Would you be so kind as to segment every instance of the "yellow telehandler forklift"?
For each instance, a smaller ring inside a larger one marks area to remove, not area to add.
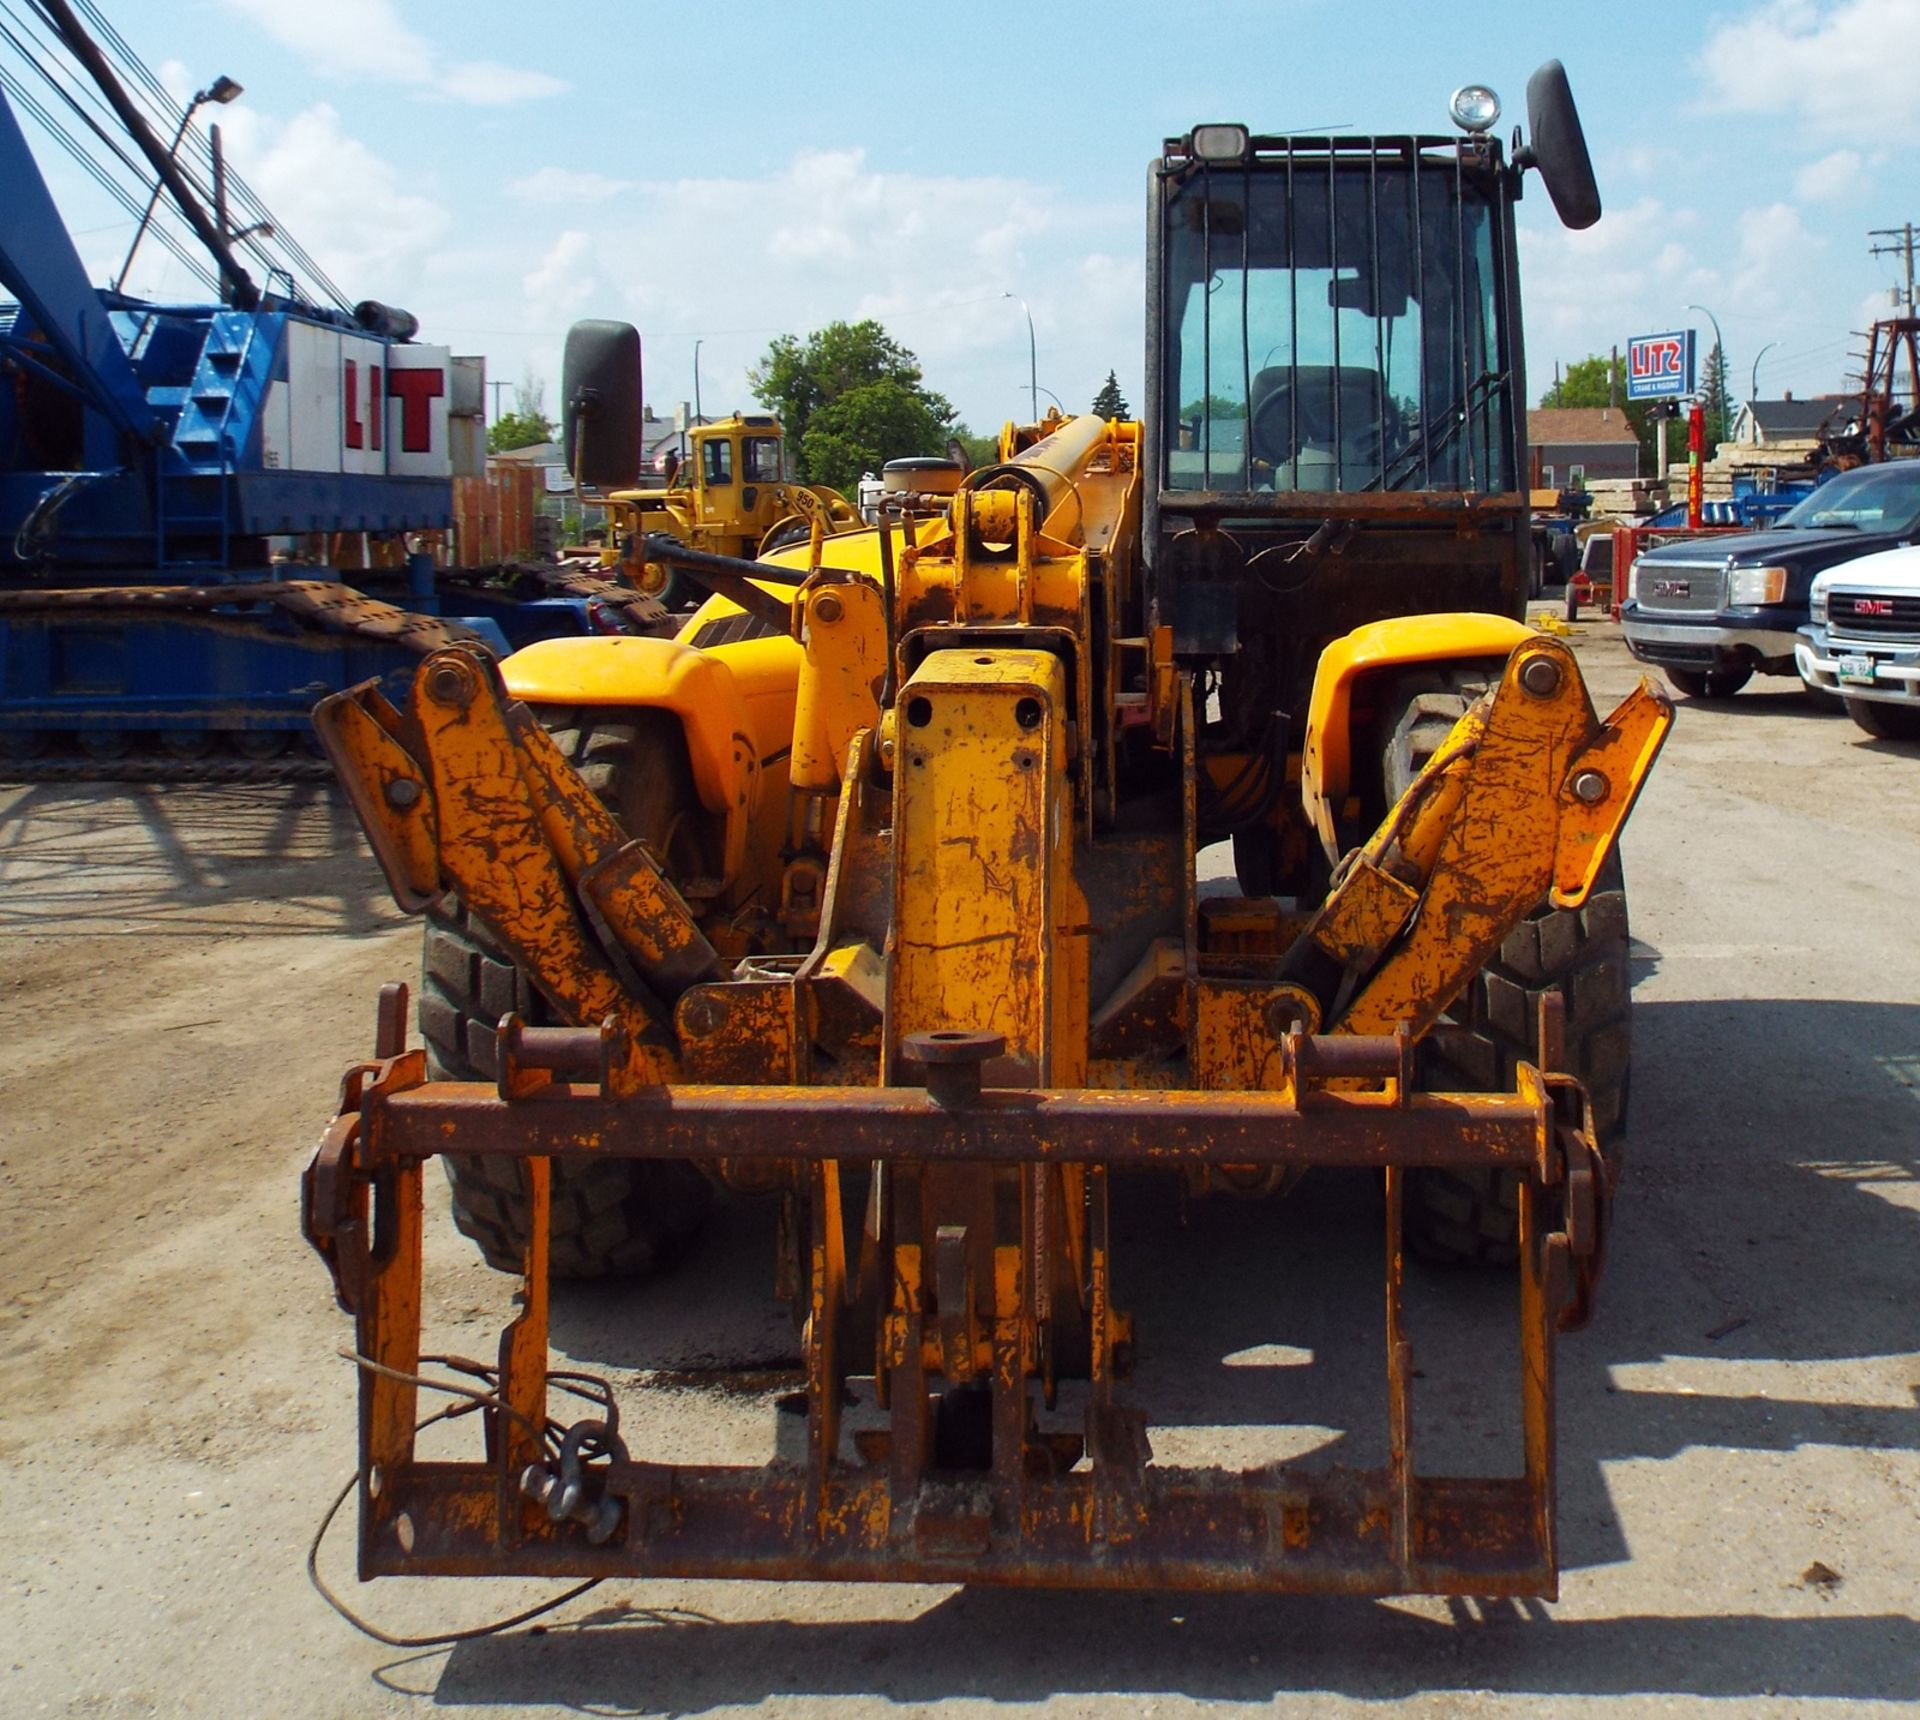
[[[1647,685],[1601,721],[1566,644],[1523,624],[1531,548],[1513,207],[1534,167],[1566,222],[1588,225],[1600,206],[1564,72],[1552,61],[1529,84],[1530,140],[1504,154],[1490,91],[1456,95],[1457,134],[1302,138],[1207,124],[1168,142],[1151,166],[1145,422],[1057,419],[1018,431],[950,497],[899,497],[877,526],[740,561],[653,536],[644,549],[714,593],[675,637],[552,640],[498,663],[456,647],[428,661],[403,712],[368,688],[327,702],[320,727],[400,903],[427,916],[420,1034],[409,1048],[405,987],[383,994],[374,1059],[356,1067],[304,1181],[304,1223],[353,1319],[360,1381],[359,1572],[858,1580],[1553,1596],[1555,1335],[1587,1317],[1606,1240],[1627,1071],[1626,913],[1614,843],[1673,717]],[[1152,1410],[1129,1392],[1137,1334],[1109,1198],[1116,1179],[1178,1175],[1191,1193],[1281,1194],[1313,1166],[1368,1170],[1383,1188],[1386,1461],[1376,1468],[1212,1467],[1153,1460]],[[801,1319],[805,1446],[763,1467],[660,1462],[621,1433],[613,1393],[571,1422],[548,1365],[549,1279],[663,1267],[689,1241],[717,1188],[782,1202],[777,1281]],[[1406,1252],[1503,1268],[1517,1280],[1519,1462],[1509,1476],[1426,1474],[1413,1449],[1416,1372],[1403,1295]],[[523,1285],[494,1362],[447,1367],[421,1355],[423,1173],[443,1160],[460,1226]],[[582,482],[629,484],[638,451],[614,432],[639,402],[638,343],[600,328],[569,350]],[[414,1441],[428,1392],[452,1389],[484,1428],[466,1458],[425,1457]],[[1203,888],[1201,853],[1230,843],[1239,891]]]
[[[611,527],[600,559],[610,567],[617,566],[634,587],[674,611],[682,608],[699,587],[671,564],[644,556],[644,542],[653,534],[664,533],[695,549],[742,559],[809,536],[815,519],[822,520],[828,533],[846,531],[861,523],[853,505],[828,486],[802,484],[788,476],[784,430],[776,418],[763,414],[734,414],[687,429],[685,457],[675,452],[663,485],[643,488],[623,467],[615,487],[602,493],[583,485],[583,495],[609,512]],[[588,354],[616,354],[638,337],[629,325],[589,322],[576,325],[570,336],[578,369]],[[573,402],[566,421],[569,463],[578,475],[579,442],[593,437],[601,399],[591,394]],[[609,362],[602,355],[590,374]]]

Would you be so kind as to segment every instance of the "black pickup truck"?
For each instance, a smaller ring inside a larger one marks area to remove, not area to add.
[[[1693,697],[1724,698],[1737,692],[1754,673],[1795,676],[1795,633],[1809,622],[1809,594],[1813,577],[1830,566],[1870,553],[1920,541],[1920,458],[1854,469],[1831,479],[1765,530],[1670,542],[1640,555],[1630,571],[1620,619],[1629,648],[1638,659],[1660,667],[1679,690]]]

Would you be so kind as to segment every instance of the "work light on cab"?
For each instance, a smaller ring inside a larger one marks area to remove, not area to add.
[[[1480,84],[1468,84],[1456,90],[1450,100],[1450,113],[1455,123],[1468,132],[1478,134],[1490,130],[1499,120],[1501,109],[1498,96],[1490,87]]]
[[[1209,124],[1196,127],[1191,134],[1191,152],[1196,159],[1209,162],[1238,162],[1245,159],[1250,150],[1250,133],[1245,125]]]

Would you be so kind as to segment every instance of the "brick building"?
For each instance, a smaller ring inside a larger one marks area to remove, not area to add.
[[[1640,476],[1641,447],[1623,411],[1617,408],[1541,408],[1528,411],[1527,426],[1530,449],[1539,466],[1538,485],[1550,488],[1577,488],[1595,479],[1632,479]]]

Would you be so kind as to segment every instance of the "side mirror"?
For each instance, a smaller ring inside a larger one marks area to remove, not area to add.
[[[1530,139],[1518,158],[1519,164],[1537,166],[1556,210],[1565,226],[1576,231],[1592,226],[1601,217],[1601,201],[1581,123],[1562,62],[1551,59],[1534,72],[1526,87]]]
[[[587,319],[569,329],[564,349],[562,389],[565,463],[578,486],[605,491],[637,488],[643,451],[643,404],[640,336],[632,324]]]

